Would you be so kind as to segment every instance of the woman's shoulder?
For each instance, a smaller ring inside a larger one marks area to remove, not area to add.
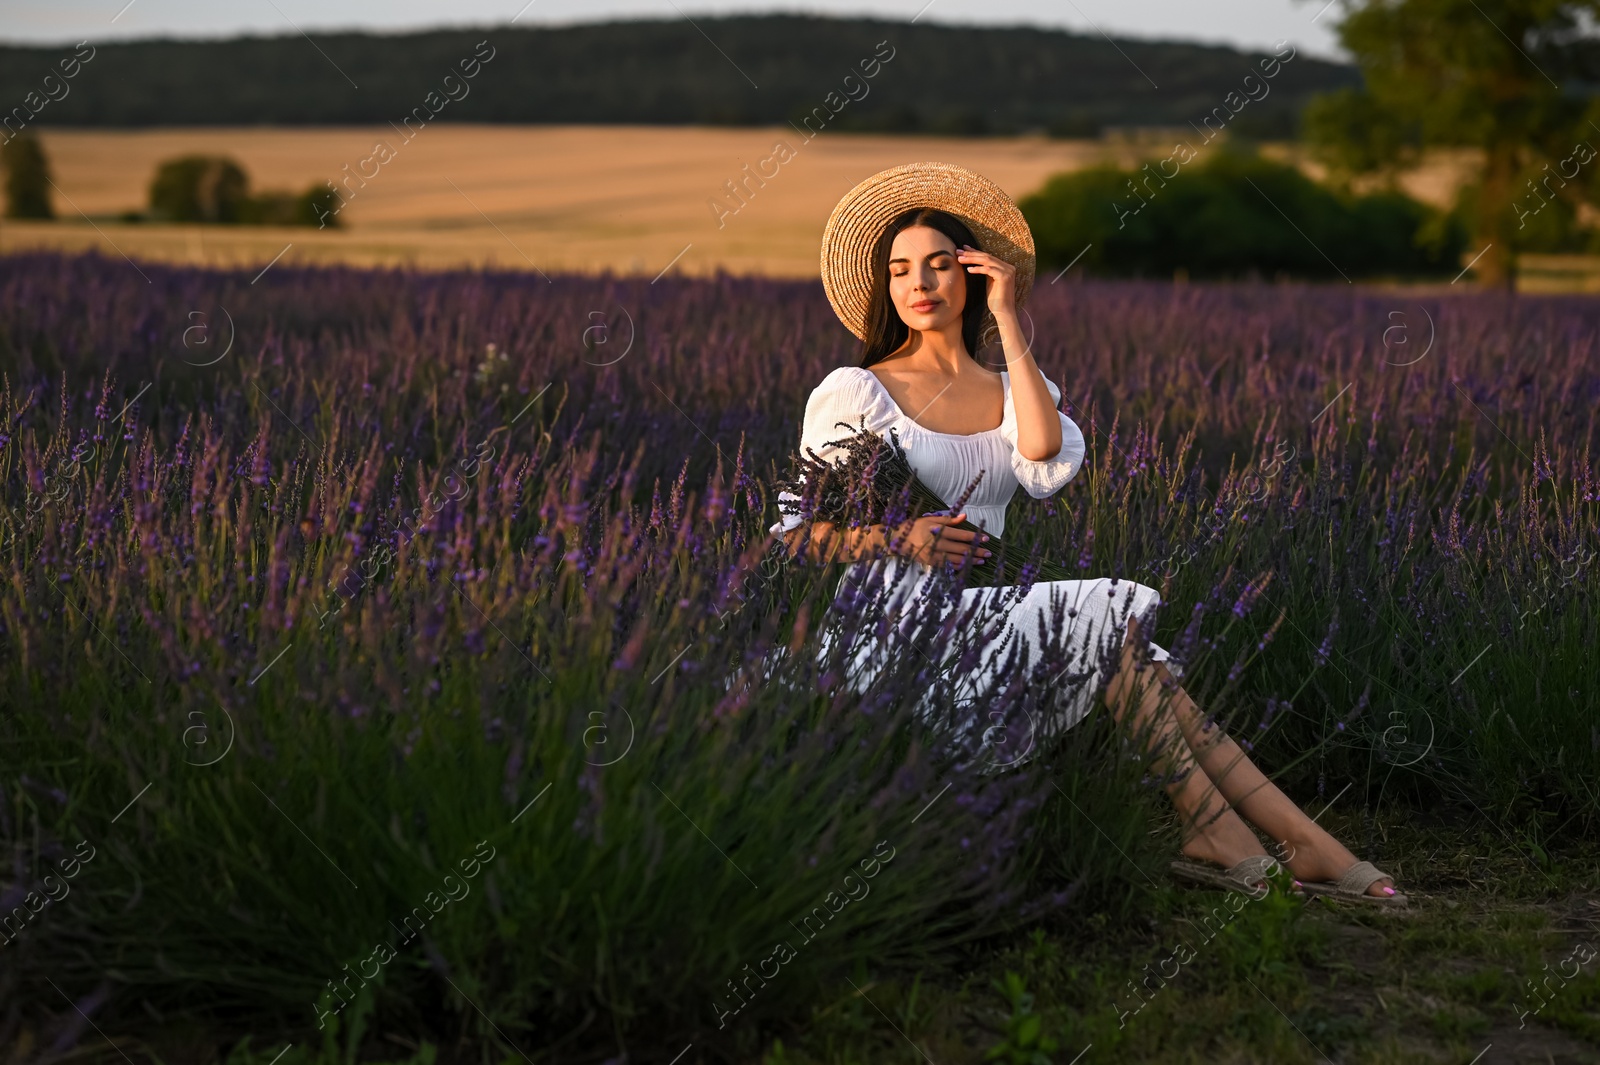
[[[875,408],[883,404],[884,396],[881,384],[871,370],[860,367],[846,366],[833,369],[813,390],[812,401],[825,400],[836,403],[843,402],[862,407]]]
[[[876,376],[866,368],[846,366],[833,369],[814,389],[807,403],[807,421],[827,419],[830,424],[835,420],[846,420],[855,425],[864,421],[869,428],[877,427],[893,419],[894,409]]]
[[[829,372],[818,385],[814,391],[820,392],[833,391],[847,391],[872,387],[877,380],[875,375],[868,369],[856,366],[841,366]]]

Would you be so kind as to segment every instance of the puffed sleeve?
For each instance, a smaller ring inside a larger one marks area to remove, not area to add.
[[[1042,499],[1055,493],[1077,474],[1086,453],[1084,437],[1074,422],[1057,409],[1061,425],[1062,446],[1057,455],[1047,460],[1029,460],[1017,452],[1018,424],[1010,386],[1010,379],[1007,373],[1005,380],[1004,416],[1000,430],[1003,437],[1011,446],[1011,463],[1018,481],[1030,496]],[[1045,383],[1055,404],[1059,407],[1062,392],[1055,383],[1045,377]]]
[[[823,461],[831,461],[844,449],[829,446],[828,442],[842,439],[864,424],[866,429],[881,433],[894,420],[895,410],[870,370],[858,367],[842,367],[831,372],[812,392],[807,403],[801,431],[800,448],[802,455],[810,448]],[[800,502],[798,497],[786,491],[778,494],[779,522],[768,529],[771,534],[780,536],[803,523],[801,515],[784,505]],[[841,427],[840,422],[848,423],[849,428]]]

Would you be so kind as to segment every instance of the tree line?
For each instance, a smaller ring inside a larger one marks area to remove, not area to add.
[[[763,125],[802,121],[858,60],[886,39],[896,51],[895,65],[831,127],[838,130],[1091,136],[1110,126],[1182,125],[1211,110],[1256,59],[1230,47],[1098,37],[1037,28],[987,28],[798,16],[738,17],[665,20],[383,35],[354,33],[314,34],[315,48],[299,35],[206,41],[151,40],[97,45],[94,61],[40,120],[56,126],[147,126],[384,123],[406,116],[486,37],[499,57],[467,98],[452,103],[449,120],[494,123],[595,123]],[[1312,94],[1360,84],[1349,66],[1302,57],[1242,123],[1239,132],[1272,137],[1292,136],[1297,116]],[[0,107],[19,108],[71,47],[0,47]]]

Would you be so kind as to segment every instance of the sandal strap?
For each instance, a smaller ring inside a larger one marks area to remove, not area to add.
[[[1275,872],[1280,863],[1273,857],[1263,854],[1245,858],[1230,868],[1226,873],[1226,877],[1252,889],[1265,880],[1269,873]]]
[[[1335,887],[1339,892],[1352,894],[1365,894],[1368,888],[1377,880],[1390,877],[1368,861],[1359,861],[1351,867],[1337,880]]]

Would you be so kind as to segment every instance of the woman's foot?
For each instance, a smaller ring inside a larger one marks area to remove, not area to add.
[[[1311,823],[1311,830],[1303,839],[1286,841],[1284,846],[1287,851],[1285,863],[1298,880],[1312,883],[1335,882],[1359,861],[1356,856],[1325,831]],[[1365,893],[1370,896],[1385,898],[1398,894],[1392,879],[1386,876],[1372,882]]]
[[[1225,869],[1231,868],[1243,859],[1267,853],[1258,838],[1231,808],[1193,832],[1182,842],[1181,851],[1185,857],[1198,861],[1210,862]]]

